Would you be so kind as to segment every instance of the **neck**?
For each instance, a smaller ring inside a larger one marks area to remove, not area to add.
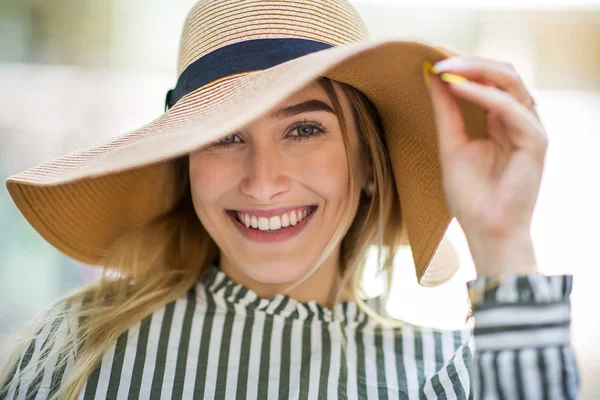
[[[332,252],[331,256],[305,280],[286,293],[289,297],[303,303],[314,300],[321,305],[328,308],[332,308],[335,293],[341,282],[339,250]],[[221,254],[219,267],[235,284],[240,284],[253,291],[260,297],[265,298],[270,298],[280,293],[284,293],[286,289],[295,284],[297,282],[268,283],[257,281],[251,278],[240,268],[232,264],[228,258]],[[350,297],[346,296],[341,299],[346,300]]]

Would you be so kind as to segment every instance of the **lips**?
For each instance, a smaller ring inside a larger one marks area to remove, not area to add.
[[[279,213],[278,215],[264,215],[267,213],[235,211],[235,216],[240,223],[244,224],[246,228],[257,229],[261,231],[274,231],[287,228],[295,225],[311,215],[316,207],[314,206],[307,206],[292,209],[286,212]]]
[[[289,239],[299,234],[307,225],[314,215],[318,207],[316,206],[304,206],[302,207],[289,209],[289,211],[268,217],[232,210],[226,212],[240,232],[247,238],[254,241],[263,242],[275,242]],[[248,212],[253,210],[244,210]]]

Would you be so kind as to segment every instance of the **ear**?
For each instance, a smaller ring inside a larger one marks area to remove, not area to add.
[[[367,161],[363,162],[363,167],[362,171],[363,171],[362,175],[363,177],[362,182],[362,186],[361,184],[362,189],[367,189],[367,187],[370,183],[374,182],[374,175],[373,168]]]
[[[367,165],[364,169],[362,182],[361,189],[365,192],[367,196],[371,197],[373,194],[375,190],[375,186],[373,168],[369,165]]]
[[[367,184],[365,190],[365,192],[368,197],[372,197],[374,195],[375,189],[375,184],[374,180],[370,180]]]
[[[355,168],[357,180],[357,182],[360,186],[361,191],[366,191],[368,183],[374,180],[373,168],[367,160],[364,153],[359,155],[358,160],[358,164]]]

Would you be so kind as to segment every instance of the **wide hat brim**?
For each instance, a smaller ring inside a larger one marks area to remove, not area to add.
[[[63,253],[86,264],[95,265],[100,263],[108,247],[127,230],[139,227],[172,209],[179,200],[173,187],[173,160],[180,157],[248,124],[321,76],[351,85],[364,93],[376,107],[380,115],[400,201],[403,231],[409,242],[419,283],[426,286],[436,286],[448,280],[459,266],[451,256],[449,262],[431,263],[451,220],[441,181],[441,173],[437,150],[436,129],[430,96],[423,79],[423,62],[434,62],[447,57],[442,51],[425,43],[400,40],[380,40],[339,45],[294,59],[265,70],[240,73],[213,81],[188,94],[157,119],[142,127],[94,147],[74,152],[29,169],[8,178],[6,184],[12,199],[26,219],[41,236]],[[458,99],[469,137],[482,137],[485,133],[485,116],[483,110],[475,104]],[[426,273],[430,264],[436,265],[436,270]]]

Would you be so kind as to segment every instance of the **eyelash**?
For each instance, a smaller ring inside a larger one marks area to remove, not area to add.
[[[327,132],[325,128],[321,121],[304,119],[295,122],[289,127],[287,128],[287,132],[286,136],[291,132],[298,128],[302,127],[309,126],[315,129],[315,132],[309,136],[291,136],[292,140],[303,141],[308,141],[313,140]],[[225,143],[215,142],[210,147],[219,149],[228,148],[239,144],[241,142]],[[237,134],[228,135],[228,136],[237,135]]]

